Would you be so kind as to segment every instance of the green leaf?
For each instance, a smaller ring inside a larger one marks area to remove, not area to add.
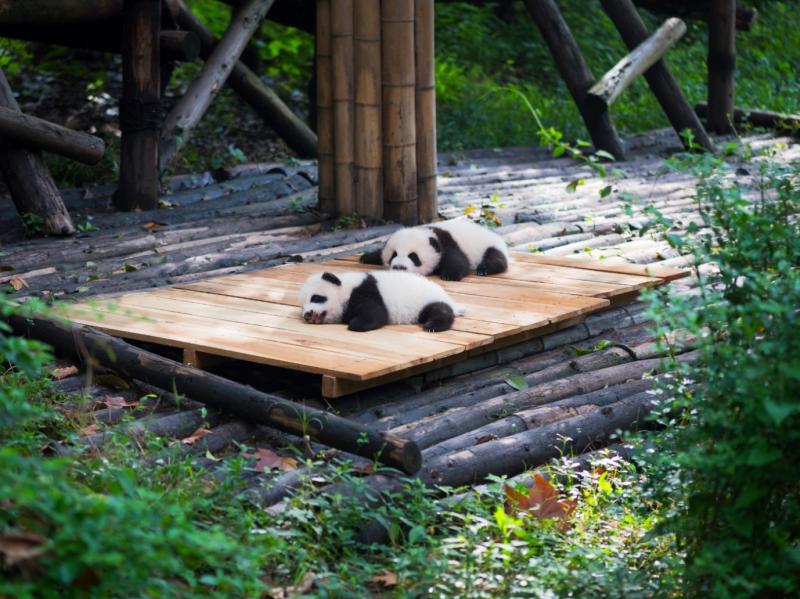
[[[138,270],[136,266],[126,263],[123,266],[125,272],[134,272]]]
[[[772,420],[777,425],[779,425],[794,412],[798,409],[798,405],[786,403],[778,403],[770,399],[765,399],[764,406],[767,413]]]
[[[581,179],[576,179],[571,181],[567,184],[566,189],[568,192],[573,193],[576,191],[578,186],[585,184],[585,179],[579,178]]]
[[[604,150],[597,150],[599,151],[595,152],[595,156],[606,159],[611,161],[615,161],[616,159],[612,154]]]
[[[604,198],[608,196],[612,191],[612,187],[613,186],[609,185],[600,190],[599,194],[601,198]]]
[[[510,386],[516,390],[521,390],[530,387],[525,379],[518,375],[512,375],[505,379],[505,382]]]

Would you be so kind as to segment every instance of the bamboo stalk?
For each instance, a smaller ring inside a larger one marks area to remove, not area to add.
[[[319,210],[326,214],[334,214],[336,210],[335,176],[333,151],[332,76],[331,32],[331,0],[316,0],[316,29],[317,113]]]
[[[383,141],[384,145],[384,218],[411,226],[418,222],[418,208],[416,142],[415,92],[416,84],[414,57],[414,0],[382,0]]]
[[[359,215],[372,218],[382,218],[383,214],[382,144],[381,81],[381,30],[380,3],[375,0],[354,0],[355,110],[355,208]]]
[[[353,40],[353,0],[331,0],[331,36],[332,66],[333,148],[335,179],[336,212],[341,215],[351,214],[355,210],[354,193],[354,103]]]
[[[417,167],[418,213],[419,222],[431,222],[437,217],[436,163],[436,106],[434,52],[434,0],[416,0],[415,11],[416,107],[416,127],[417,143],[416,147]]]
[[[708,111],[707,126],[709,130],[721,133],[731,132],[734,108],[736,55],[735,44],[735,26],[736,0],[712,0],[708,19],[709,31],[708,64]]]

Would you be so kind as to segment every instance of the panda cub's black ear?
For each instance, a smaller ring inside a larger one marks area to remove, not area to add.
[[[428,239],[430,240],[429,241],[430,245],[434,248],[436,252],[441,253],[441,246],[437,238],[433,236]]]
[[[322,279],[335,285],[340,286],[342,285],[341,281],[335,274],[328,272],[323,272]]]

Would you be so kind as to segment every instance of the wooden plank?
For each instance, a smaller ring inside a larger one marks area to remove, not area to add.
[[[688,276],[691,272],[686,269],[677,269],[665,267],[656,267],[647,265],[627,264],[604,264],[603,262],[581,258],[565,258],[541,255],[523,254],[514,254],[515,260],[524,255],[524,260],[537,263],[600,271],[644,276],[663,279],[665,283]]]

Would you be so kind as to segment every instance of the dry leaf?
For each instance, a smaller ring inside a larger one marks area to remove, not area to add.
[[[252,458],[256,458],[256,462],[253,469],[259,472],[263,472],[270,469],[279,469],[285,471],[295,470],[297,467],[297,462],[294,458],[281,456],[268,449],[262,448],[251,454],[245,454],[245,457]]]
[[[145,229],[154,230],[156,230],[162,227],[167,226],[166,224],[155,221],[148,221],[141,226]]]
[[[61,380],[72,376],[78,374],[79,371],[77,367],[73,365],[69,366],[56,368],[51,372],[51,378],[54,380]]]
[[[102,399],[98,400],[98,403],[104,405],[108,408],[118,408],[133,407],[138,405],[138,402],[134,401],[127,401],[124,397],[120,396],[106,396]]]
[[[29,286],[25,279],[19,276],[14,276],[10,277],[8,283],[12,286],[15,291],[18,291],[24,287],[28,287]]]
[[[381,573],[373,576],[372,579],[373,582],[379,583],[386,587],[396,586],[398,582],[398,578],[397,574],[389,571],[384,571]]]
[[[496,435],[490,434],[485,434],[487,435],[482,435],[476,438],[476,445],[485,443],[494,440],[498,438]]]
[[[181,443],[187,445],[192,445],[207,435],[212,431],[206,428],[201,427],[196,430],[189,436],[181,440]]]
[[[44,537],[34,533],[22,531],[24,532],[8,532],[0,535],[0,554],[2,554],[6,568],[20,563],[29,561],[39,556],[43,551],[43,546],[48,540]]]
[[[306,572],[299,584],[295,586],[283,587],[274,588],[268,591],[269,595],[272,599],[287,599],[308,593],[314,585],[315,579],[315,575],[311,572]]]
[[[505,486],[506,504],[506,511],[511,514],[523,511],[528,512],[533,516],[540,519],[554,518],[562,520],[565,526],[577,505],[577,500],[566,500],[558,499],[558,492],[553,485],[540,474],[534,473],[534,484],[527,495],[518,491],[507,485]]]
[[[87,436],[92,435],[99,432],[99,425],[96,423],[94,423],[80,429],[79,434],[83,436]]]

